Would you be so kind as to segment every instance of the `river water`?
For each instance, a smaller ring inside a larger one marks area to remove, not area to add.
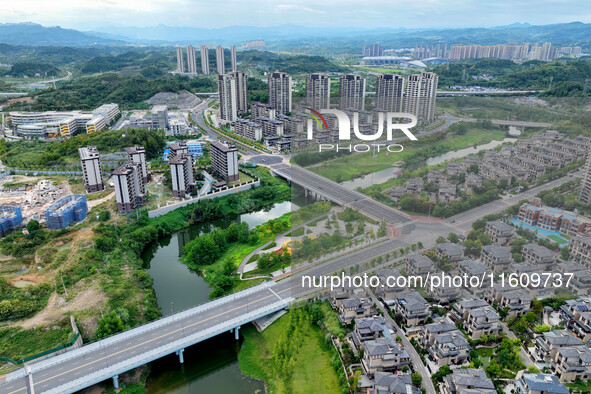
[[[483,150],[491,150],[507,142],[515,142],[518,138],[511,138],[507,137],[502,140],[494,140],[486,144],[450,152],[418,162],[410,164],[404,167],[397,167],[395,166],[374,172],[352,180],[342,182],[341,185],[351,190],[354,190],[359,187],[364,188],[377,184],[383,183],[392,178],[398,177],[404,169],[414,170],[426,166],[432,166],[440,164],[446,161],[465,157],[472,154],[475,154]]]
[[[155,243],[147,248],[142,256],[148,272],[154,280],[153,285],[159,305],[164,316],[207,302],[211,289],[206,281],[196,272],[180,262],[182,250],[186,243],[203,233],[211,232],[216,228],[224,228],[233,222],[245,222],[252,228],[298,208],[292,202],[284,202],[275,205],[270,209],[193,225]],[[177,356],[172,355],[153,362],[151,371],[146,388],[149,393],[252,393],[264,391],[264,384],[241,374],[238,364],[237,357],[241,343],[230,334],[215,337],[185,350],[184,357],[184,364],[179,364]]]

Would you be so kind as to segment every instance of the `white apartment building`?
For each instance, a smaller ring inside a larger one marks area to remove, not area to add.
[[[360,75],[350,74],[345,74],[340,77],[340,109],[343,110],[347,109],[364,110],[365,106],[365,101],[366,79]]]
[[[273,72],[268,74],[269,104],[276,109],[277,113],[281,114],[290,113],[292,109],[292,80],[291,76],[283,72]]]
[[[225,74],[220,74],[218,77],[218,88],[220,104],[220,118],[226,122],[233,122],[238,119],[238,115],[248,112],[247,75],[243,72],[236,71]]]
[[[202,73],[205,75],[209,75],[210,71],[209,68],[209,47],[206,45],[201,45],[200,49],[201,57],[201,63]]]
[[[174,198],[183,198],[191,192],[195,185],[193,174],[192,156],[187,154],[182,154],[169,159],[172,183],[172,193]]]
[[[406,84],[404,103],[404,112],[414,114],[420,123],[428,123],[434,120],[436,97],[438,82],[438,75],[430,72],[420,74],[410,75]]]
[[[402,112],[403,106],[404,78],[398,75],[392,74],[385,74],[377,77],[376,86],[376,109],[391,112]]]
[[[182,73],[186,72],[185,71],[183,54],[183,50],[180,46],[179,48],[176,48],[177,64],[177,72]]]
[[[225,65],[224,52],[224,48],[218,45],[216,49],[216,59],[217,73],[221,75],[225,73]]]
[[[104,186],[102,178],[100,158],[98,150],[95,146],[89,146],[78,149],[82,168],[85,187],[87,193],[99,192],[104,190]]]
[[[198,73],[197,72],[196,53],[196,52],[195,48],[191,46],[187,46],[187,58],[188,72],[194,74]]]
[[[145,193],[145,186],[141,175],[141,171],[138,165],[128,163],[112,171],[112,176],[115,187],[115,191],[117,204],[118,212],[123,214],[131,212],[138,207],[144,204],[146,200]]]
[[[124,149],[127,154],[129,164],[136,164],[139,168],[142,179],[144,184],[149,182],[150,176],[147,170],[146,159],[146,152],[144,147],[139,145],[132,147],[128,147]]]
[[[319,73],[315,73],[306,76],[306,103],[315,110],[326,109],[330,108],[330,86],[331,80],[327,75]]]

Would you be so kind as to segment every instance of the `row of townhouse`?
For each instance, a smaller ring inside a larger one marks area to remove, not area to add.
[[[505,286],[498,284],[489,288],[484,292],[483,299],[490,304],[496,306],[497,310],[499,310],[507,308],[507,315],[511,317],[517,317],[523,315],[532,310],[531,305],[533,299],[532,298],[525,289],[519,288],[514,288],[509,286]]]
[[[364,374],[370,377],[375,377],[377,381],[383,379],[385,375],[379,375],[382,373],[389,373],[399,371],[410,365],[410,357],[404,348],[393,339],[390,328],[382,316],[371,316],[354,319],[355,327],[351,334],[351,338],[356,350],[363,353],[361,364]]]
[[[419,389],[413,385],[410,373],[402,373],[403,369],[408,368],[411,364],[410,356],[401,344],[395,341],[393,337],[393,327],[389,326],[385,318],[377,314],[370,299],[362,297],[350,298],[341,298],[356,293],[352,288],[342,288],[332,292],[331,301],[336,308],[339,316],[339,320],[344,324],[354,323],[354,329],[348,337],[356,351],[363,354],[361,358],[361,365],[364,375],[368,377],[371,382],[365,387],[372,387],[375,393],[390,394],[420,394]]]

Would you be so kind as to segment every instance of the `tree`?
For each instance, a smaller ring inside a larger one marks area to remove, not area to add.
[[[411,376],[412,384],[415,386],[420,387],[422,383],[422,376],[418,373],[412,373]]]
[[[543,310],[543,305],[541,301],[536,298],[532,301],[532,309],[535,314],[539,316],[540,315],[542,314]]]
[[[535,332],[540,334],[546,332],[550,331],[551,329],[552,328],[548,325],[545,324],[537,326],[534,329]]]
[[[101,222],[107,221],[111,218],[111,214],[110,211],[106,211],[106,210],[99,213],[99,221],[103,221]]]
[[[26,227],[29,233],[32,233],[40,229],[40,225],[38,221],[36,220],[30,220]]]
[[[450,232],[447,238],[450,242],[454,243],[458,243],[460,241],[458,235],[452,232],[451,234]]]
[[[446,239],[442,236],[439,236],[436,240],[436,242],[437,244],[446,243]]]
[[[487,367],[486,367],[485,371],[488,375],[492,377],[496,377],[500,375],[501,371],[501,368],[495,359],[492,359]]]
[[[100,318],[98,322],[97,337],[102,338],[112,335],[116,333],[124,330],[124,324],[122,320],[119,316],[115,311],[112,311]]]
[[[353,232],[353,224],[350,222],[349,222],[345,224],[346,231],[349,235],[350,234]]]
[[[568,260],[570,256],[570,253],[569,248],[565,246],[560,249],[560,254],[561,258],[565,261],[569,261]]]

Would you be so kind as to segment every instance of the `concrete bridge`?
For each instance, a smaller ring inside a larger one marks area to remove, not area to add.
[[[335,182],[300,167],[284,164],[279,164],[270,166],[272,174],[279,176],[301,187],[308,192],[314,193],[329,201],[333,202],[339,205],[352,208],[376,220],[382,221],[383,220],[392,225],[409,222],[412,220],[409,216],[391,207],[376,201],[370,197],[359,192],[350,190]]]
[[[240,326],[285,308],[294,300],[291,296],[283,297],[278,294],[289,293],[289,288],[275,291],[275,284],[267,282],[262,284],[149,323],[65,353],[34,363],[27,364],[24,368],[6,375],[4,382],[0,384],[0,392],[8,394],[25,393],[71,393],[112,378],[114,386],[118,388],[118,375],[154,360],[175,353],[179,358],[179,362],[183,363],[183,353],[185,348],[225,332],[234,332],[237,340]]]

